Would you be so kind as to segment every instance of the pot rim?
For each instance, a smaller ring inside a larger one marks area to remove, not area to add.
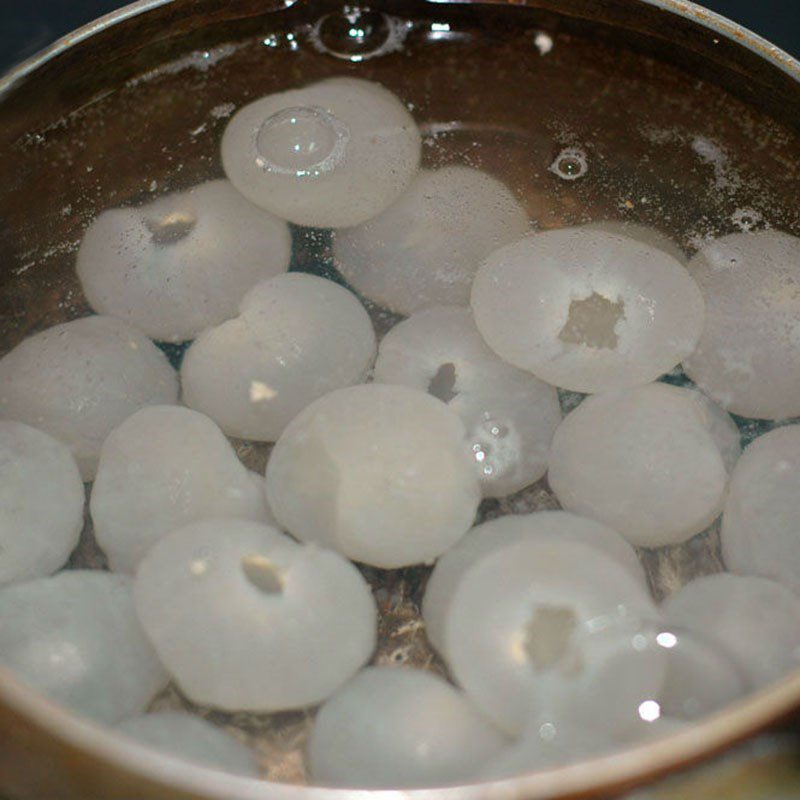
[[[778,682],[677,733],[615,753],[579,763],[499,781],[471,784],[438,789],[384,790],[335,789],[279,783],[235,776],[192,764],[155,751],[121,735],[111,734],[107,726],[76,716],[15,678],[8,670],[0,666],[0,703],[29,719],[47,733],[136,776],[210,800],[296,800],[300,795],[306,800],[527,800],[579,797],[634,787],[672,771],[699,762],[761,731],[800,706],[800,669]],[[632,0],[692,20],[715,34],[743,45],[800,83],[800,61],[740,24],[687,0]],[[64,52],[112,26],[175,1],[171,0],[138,0],[70,32],[0,76],[0,100],[29,75]],[[493,3],[511,3],[515,0],[487,0]],[[460,0],[428,0],[428,2],[456,2]],[[286,7],[302,0],[285,0]]]
[[[633,0],[686,18],[748,48],[800,82],[800,60],[747,28],[718,13],[702,7],[691,0]],[[4,73],[0,73],[0,99],[28,75],[65,51],[110,27],[163,6],[171,4],[175,0],[137,0],[98,18],[64,35],[37,53],[13,66]],[[463,2],[465,0],[426,0],[431,3]],[[284,0],[284,7],[288,8],[301,0]],[[515,0],[488,0],[492,2],[515,2]],[[478,4],[482,0],[473,0]]]
[[[507,779],[431,789],[383,790],[341,789],[289,784],[228,774],[155,751],[115,731],[112,727],[73,714],[0,668],[0,701],[57,738],[134,775],[162,784],[166,788],[183,791],[205,800],[297,800],[300,795],[306,800],[547,800],[593,796],[637,787],[676,769],[693,765],[763,730],[797,706],[800,696],[800,670],[771,686],[747,697],[721,711],[661,739],[581,762]]]

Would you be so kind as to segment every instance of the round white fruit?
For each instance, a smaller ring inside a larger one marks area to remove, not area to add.
[[[685,253],[676,242],[657,229],[646,225],[622,220],[600,220],[581,226],[585,228],[598,230],[617,235],[625,236],[648,246],[662,251],[684,264],[687,260]]]
[[[556,389],[533,376],[502,361],[485,343],[476,328],[469,309],[450,306],[423,310],[392,328],[381,342],[374,372],[375,382],[407,385],[437,396],[459,414],[467,430],[466,446],[478,474],[484,496],[503,496],[519,490],[541,478],[545,474],[552,436],[562,417]]]
[[[226,710],[275,711],[306,707],[323,701],[348,680],[369,660],[376,643],[377,612],[369,587],[355,567],[337,554],[314,546],[301,546],[272,527],[242,520],[218,519],[194,523],[165,536],[151,549],[140,564],[135,581],[136,606],[142,625],[167,669],[189,699]]]
[[[250,203],[225,180],[213,180],[181,193],[174,193],[137,208],[118,208],[102,212],[87,229],[77,256],[77,273],[88,301],[97,312],[125,320],[156,340],[178,342],[194,338],[201,331],[235,316],[240,299],[255,284],[287,270],[291,252],[291,238],[287,224]]]
[[[480,267],[473,286],[471,300],[477,326],[489,345],[505,360],[559,387],[582,392],[603,392],[648,383],[676,366],[693,351],[703,326],[704,310],[702,294],[683,265],[661,250],[626,237],[585,227],[550,231],[535,234],[495,251]]]
[[[117,727],[117,731],[162,754],[167,754],[197,765],[247,777],[258,778],[259,772],[255,754],[231,736],[200,717],[185,712],[171,711],[161,711],[127,719]]]
[[[476,526],[439,559],[429,578],[423,599],[422,612],[428,638],[437,649],[443,652],[445,644],[445,628],[452,599],[462,580],[472,566],[488,555],[510,544],[520,541],[580,542],[596,548],[597,552],[615,560],[626,568],[642,585],[647,586],[644,570],[633,548],[621,535],[601,523],[564,511],[543,511],[530,514],[504,516]]]
[[[657,699],[659,719],[684,720],[696,720],[718,711],[744,696],[752,689],[751,680],[736,655],[705,630],[698,630],[672,622],[668,611],[667,619],[659,629],[652,629],[649,639],[651,645],[660,646],[665,654],[667,663],[665,680]]]
[[[722,511],[729,475],[739,451],[739,433],[730,417],[697,391],[658,383],[586,398],[564,421],[554,435],[548,474],[549,484],[565,509],[606,523],[638,546],[653,547],[681,542],[709,526]]]
[[[758,577],[744,577],[724,573],[696,579],[668,598],[663,606],[666,619],[716,643],[735,658],[741,668],[755,687],[760,687],[782,677],[800,664],[800,598],[787,588],[773,581]]]
[[[354,560],[386,568],[431,562],[454,544],[472,525],[480,498],[479,481],[464,448],[465,429],[458,416],[442,402],[422,392],[400,386],[372,384],[334,391],[314,403],[292,421],[274,448],[266,470],[268,503],[277,520],[296,538],[335,549]]]
[[[125,576],[95,571],[65,571],[58,575],[0,589],[0,662],[24,682],[79,714],[110,724],[142,712],[156,693],[167,684],[167,676],[139,626],[134,607],[131,579]]]
[[[521,736],[481,770],[479,778],[483,780],[492,780],[514,778],[537,771],[556,768],[607,755],[625,748],[670,735],[686,728],[686,722],[662,716],[648,722],[641,720],[635,731],[623,735],[606,727],[603,720],[561,719],[544,716],[533,720]]]
[[[773,430],[753,441],[745,451],[733,472],[722,521],[721,536],[723,557],[728,569],[735,573],[758,575],[776,580],[800,594],[800,454],[800,426],[792,425]]]
[[[398,199],[381,214],[358,226],[337,232],[334,244],[334,253],[340,272],[356,290],[376,303],[398,313],[407,315],[424,308],[445,305],[468,306],[471,285],[480,263],[493,251],[522,237],[532,228],[524,210],[504,184],[483,171],[461,166],[450,166],[435,170],[422,170]]]
[[[449,603],[444,628],[444,649],[453,676],[480,710],[506,732],[518,736],[535,715],[557,710],[579,711],[586,718],[602,719],[611,727],[627,725],[642,700],[656,695],[663,678],[663,660],[656,650],[637,652],[628,638],[616,635],[617,620],[634,629],[637,620],[657,618],[657,611],[639,577],[592,546],[574,541],[555,541],[550,538],[518,540],[487,554],[464,573]],[[604,619],[607,623],[593,633]]]
[[[425,671],[388,667],[375,667],[364,670],[325,704],[319,711],[310,737],[308,749],[311,775],[315,783],[323,786],[368,789],[398,789],[436,787],[468,781],[475,776],[484,762],[497,754],[506,743],[504,738],[472,708],[462,693],[439,677]]]
[[[68,447],[47,434],[21,423],[0,419],[0,586],[50,575],[64,564],[77,544],[83,525],[84,489],[79,471]]]
[[[352,293],[329,280],[303,273],[288,273],[258,284],[242,299],[239,316],[205,332],[192,344],[185,356],[181,372],[184,403],[208,415],[229,435],[262,441],[275,441],[290,421],[311,402],[329,392],[364,380],[375,356],[376,346],[375,335],[367,312]]]
[[[108,434],[136,410],[147,405],[177,403],[178,378],[164,354],[141,333],[123,321],[109,317],[92,316],[54,326],[25,340],[0,360],[0,417],[19,421],[45,431],[69,446],[85,480],[93,480],[102,444]]]
[[[316,227],[344,227],[356,225],[380,213],[396,199],[417,172],[422,143],[416,123],[400,100],[377,82],[338,76],[302,88],[269,95],[241,108],[228,123],[221,145],[223,167],[232,184],[253,203],[295,224]]]
[[[534,719],[520,737],[482,767],[478,777],[483,780],[496,780],[514,778],[537,771],[559,767],[606,754],[620,748],[620,740],[602,728],[602,720],[597,728],[591,725],[555,722],[546,717],[539,719]]]
[[[707,308],[705,325],[696,350],[684,364],[687,374],[705,391],[731,412],[747,417],[778,419],[800,416],[800,238],[775,231],[730,234],[706,245],[690,262],[689,269],[704,294]]]
[[[92,491],[90,507],[97,542],[107,555],[113,570],[133,573],[147,551],[166,534],[193,521],[214,517],[232,517],[270,523],[271,517],[266,506],[265,485],[262,477],[245,469],[221,431],[208,417],[186,408],[175,406],[151,406],[136,412],[110,434],[103,445],[97,474]]]

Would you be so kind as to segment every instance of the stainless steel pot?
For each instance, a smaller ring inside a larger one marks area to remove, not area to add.
[[[67,36],[0,80],[0,346],[5,350],[33,331],[86,312],[73,273],[74,249],[87,220],[104,206],[142,198],[165,184],[178,188],[214,173],[218,135],[230,108],[250,96],[347,70],[383,81],[436,115],[427,132],[451,137],[453,152],[468,152],[472,139],[486,136],[488,161],[514,185],[524,186],[528,208],[544,228],[580,221],[586,209],[606,213],[620,202],[643,221],[657,220],[666,203],[676,231],[703,214],[704,203],[721,203],[678,152],[670,163],[647,167],[658,180],[656,198],[640,198],[637,171],[644,155],[630,136],[631,112],[660,130],[697,125],[705,101],[710,124],[729,148],[748,153],[752,169],[770,175],[769,191],[785,213],[787,227],[800,229],[795,201],[800,180],[800,64],[785,53],[733,23],[682,0],[510,0],[371,3],[374,42],[355,50],[337,44],[318,22],[342,10],[334,0],[141,0]],[[397,792],[337,791],[237,778],[189,766],[115,737],[105,729],[64,712],[0,670],[0,789],[13,797],[74,800],[177,800],[186,799],[359,800],[452,800],[605,797],[708,758],[795,713],[800,706],[800,672],[671,738],[597,760],[502,782],[433,791]],[[547,196],[530,189],[546,161],[528,166],[527,178],[514,172],[535,147],[545,153],[586,135],[593,140],[590,154],[615,155],[616,170],[597,162],[598,184],[574,195],[556,190]],[[671,551],[649,555],[648,570],[658,591],[695,569]],[[422,659],[419,638],[400,641],[388,615],[379,658],[394,657],[399,642],[409,660]],[[482,30],[482,39],[467,51],[424,49],[438,40],[461,47],[459,36],[466,30]],[[391,589],[412,599],[420,577],[408,572]],[[407,50],[385,49],[389,19],[392,35],[407,37]],[[555,50],[544,54],[534,47],[534,33],[545,30]],[[669,194],[670,173],[686,176],[681,193]],[[86,537],[77,556],[84,563],[97,556]],[[568,122],[568,130],[549,127],[546,116]]]

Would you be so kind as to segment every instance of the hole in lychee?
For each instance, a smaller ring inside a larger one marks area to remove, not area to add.
[[[618,337],[616,330],[617,323],[624,318],[624,300],[612,301],[594,291],[588,298],[571,301],[567,320],[559,334],[559,340],[569,344],[582,345],[596,349],[616,349]]]
[[[525,647],[530,661],[537,670],[547,670],[558,664],[569,651],[578,621],[573,610],[569,607],[544,605],[537,607],[526,628]]]
[[[283,580],[280,570],[265,556],[258,554],[243,557],[241,563],[243,573],[248,581],[257,589],[266,594],[280,594],[283,589]]]
[[[146,220],[146,225],[151,234],[153,242],[158,245],[166,245],[173,244],[187,237],[193,230],[197,222],[196,218],[192,215],[184,212],[174,212],[155,220],[151,219]]]
[[[441,365],[429,383],[428,390],[430,394],[446,403],[449,402],[459,394],[454,389],[456,381],[456,371],[454,363],[446,363]]]

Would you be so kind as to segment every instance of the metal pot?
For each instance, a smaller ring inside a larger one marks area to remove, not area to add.
[[[800,230],[796,208],[800,130],[800,63],[754,34],[685,0],[501,0],[438,2],[386,0],[372,4],[356,42],[336,34],[341,7],[335,0],[142,0],[72,33],[0,80],[0,345],[5,351],[31,332],[87,312],[73,273],[74,250],[86,222],[102,207],[145,198],[165,184],[177,189],[219,172],[215,149],[227,114],[247,98],[335,73],[348,72],[383,81],[429,114],[428,134],[445,138],[449,154],[466,154],[475,138],[487,143],[485,160],[519,191],[543,228],[579,222],[587,209],[600,214],[621,206],[642,221],[658,221],[668,205],[673,233],[684,238],[710,202],[718,212],[743,199],[739,196],[715,197],[701,168],[676,149],[664,163],[652,164],[646,142],[670,146],[669,131],[697,129],[705,109],[711,127],[728,149],[748,153],[748,169],[768,175],[770,197],[784,209],[786,227]],[[396,800],[400,793],[329,790],[242,779],[190,766],[111,735],[102,727],[72,716],[0,671],[0,789],[13,797],[74,800],[260,799],[285,800]],[[800,674],[796,674],[681,733],[613,756],[493,784],[401,793],[416,800],[606,797],[701,761],[779,722],[800,707]],[[557,186],[546,193],[534,189],[561,147],[586,139],[595,182],[570,193]],[[648,555],[647,568],[658,590],[696,569],[671,551]],[[75,563],[89,563],[96,555],[85,537]],[[388,658],[393,631],[384,630],[380,658]],[[414,575],[401,576],[398,591],[413,593]],[[648,165],[648,196],[642,195],[641,169]],[[631,114],[641,121],[638,140],[631,131]],[[418,640],[402,643],[413,661]],[[680,189],[669,189],[673,174],[682,176]]]

